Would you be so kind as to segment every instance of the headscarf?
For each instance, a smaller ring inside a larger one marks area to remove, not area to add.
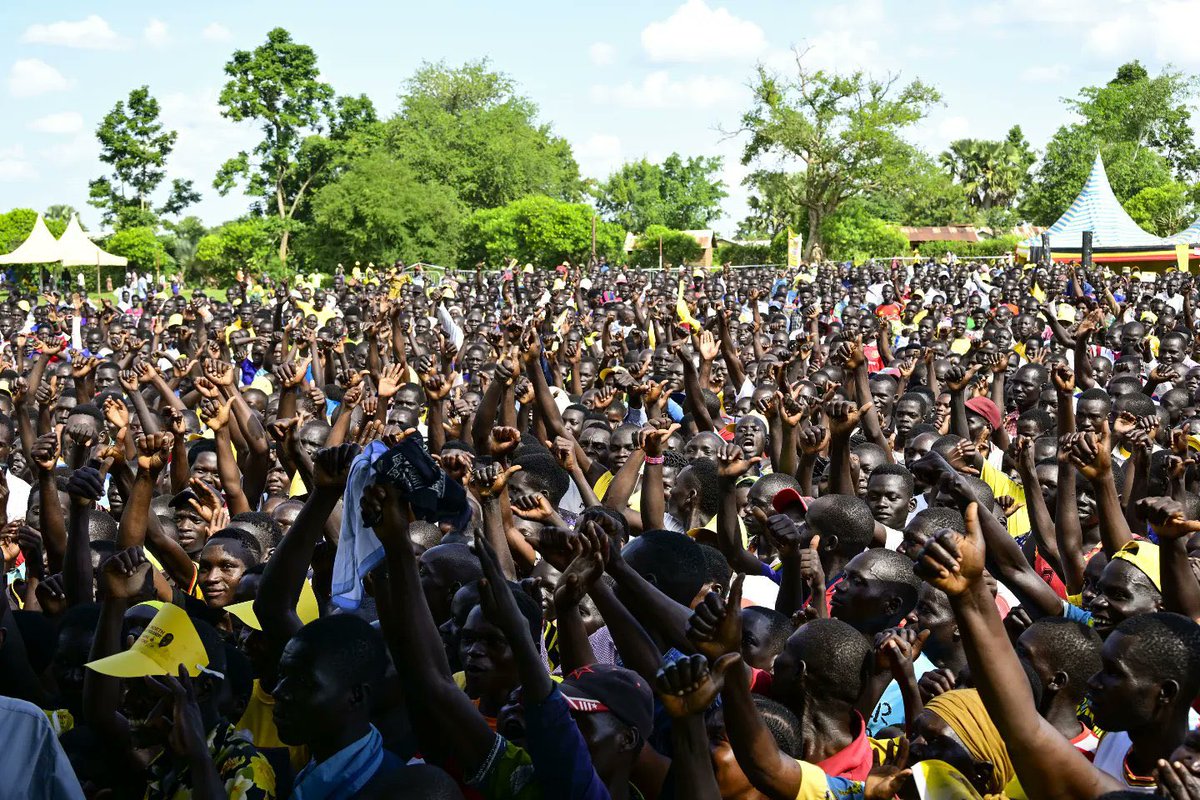
[[[1001,736],[993,723],[976,689],[960,689],[944,693],[933,698],[925,707],[944,721],[954,732],[974,759],[990,762],[994,767],[991,780],[987,788],[987,794],[999,796],[1016,773]]]

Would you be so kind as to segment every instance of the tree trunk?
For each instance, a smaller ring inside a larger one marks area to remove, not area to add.
[[[285,229],[282,233],[279,249],[279,256],[282,267],[286,269],[287,264],[288,248],[290,231]]]
[[[808,262],[812,256],[813,248],[819,243],[821,218],[819,211],[816,207],[809,207],[807,211],[808,217],[808,227],[806,237],[803,248],[803,259]]]

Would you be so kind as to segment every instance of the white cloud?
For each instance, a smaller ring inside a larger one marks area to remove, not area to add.
[[[606,66],[610,65],[615,61],[616,51],[612,44],[604,42],[595,42],[589,48],[589,56],[593,64],[600,66]]]
[[[590,136],[574,148],[574,152],[583,174],[601,179],[607,178],[613,171],[623,163],[623,147],[619,136],[597,133]]]
[[[38,149],[36,156],[39,163],[53,164],[57,167],[67,166],[87,163],[93,167],[98,159],[99,145],[95,137],[88,132],[81,131],[64,141],[54,141],[46,146]]]
[[[258,132],[252,126],[240,126],[221,116],[218,88],[211,88],[193,92],[173,92],[160,97],[161,119],[165,127],[178,132],[175,149],[169,161],[171,176],[192,179],[206,185],[223,162],[240,151],[251,149],[257,140]]]
[[[733,81],[721,77],[695,76],[678,80],[672,79],[668,71],[660,70],[647,74],[640,83],[626,82],[617,86],[592,86],[591,93],[592,102],[639,109],[699,109],[728,104],[742,94],[743,88]]]
[[[1069,67],[1063,63],[1050,65],[1030,66],[1023,70],[1020,75],[1021,80],[1034,83],[1047,83],[1059,81],[1069,73]]]
[[[687,0],[665,20],[650,23],[641,33],[641,44],[651,61],[696,63],[723,60],[753,60],[767,48],[767,41],[763,30],[757,23],[736,17],[725,8],[712,8],[703,0]]]
[[[958,139],[965,138],[968,134],[971,128],[970,122],[966,117],[960,116],[949,116],[940,121],[936,128],[937,136],[947,142]]]
[[[125,45],[105,19],[94,14],[81,20],[75,21],[60,21],[47,24],[35,24],[27,27],[20,40],[26,43],[45,44],[76,48],[107,50],[119,49]]]
[[[1129,47],[1127,38],[1131,32],[1131,27],[1135,29],[1139,26],[1128,16],[1123,15],[1117,17],[1101,20],[1091,27],[1086,34],[1086,48],[1096,54],[1107,57],[1117,57]]]
[[[56,134],[68,134],[75,133],[81,130],[83,125],[82,115],[76,112],[67,111],[50,114],[31,121],[27,127],[31,130],[43,133]]]
[[[0,149],[0,182],[21,182],[35,180],[38,176],[37,171],[27,159],[23,148],[18,145],[10,148]]]
[[[67,90],[73,85],[73,81],[65,77],[57,69],[38,59],[23,59],[15,62],[10,70],[8,80],[10,94],[16,97],[30,97],[50,92]]]
[[[166,47],[171,42],[168,26],[166,23],[158,19],[151,19],[142,33],[146,42],[152,47],[159,49]]]
[[[873,73],[882,72],[885,67],[880,58],[880,45],[876,40],[865,38],[861,30],[837,29],[825,29],[798,44],[802,55],[803,62],[807,69],[823,69],[842,73],[857,70]],[[795,58],[791,52],[786,55],[794,70]]]
[[[217,22],[213,22],[206,26],[201,33],[202,38],[209,41],[216,42],[226,42],[232,40],[232,33],[227,27]]]

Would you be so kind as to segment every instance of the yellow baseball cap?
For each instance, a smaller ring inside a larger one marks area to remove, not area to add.
[[[88,668],[105,675],[125,678],[155,675],[175,675],[182,665],[193,678],[209,665],[209,657],[192,621],[182,609],[172,604],[164,604],[159,610],[130,649],[86,664]]]
[[[1134,540],[1127,543],[1112,558],[1128,561],[1145,574],[1151,581],[1157,589],[1161,591],[1160,548],[1151,542],[1142,540]]]
[[[309,581],[305,580],[302,586],[300,596],[296,608],[296,612],[302,624],[307,624],[319,618],[319,608],[316,596]],[[228,606],[224,609],[247,626],[261,632],[262,628],[253,609],[254,600],[237,603]]]

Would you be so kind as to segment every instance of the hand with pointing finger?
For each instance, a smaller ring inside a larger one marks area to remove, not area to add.
[[[638,437],[638,444],[648,457],[659,457],[665,452],[669,438],[681,427],[678,423],[662,424],[652,424],[640,430]],[[665,422],[656,419],[656,423]]]
[[[487,498],[498,497],[507,487],[508,482],[512,475],[522,470],[521,466],[517,465],[511,466],[506,469],[500,464],[491,464],[475,469],[471,474],[470,482],[471,486],[481,498]]]
[[[858,425],[862,415],[874,405],[870,400],[859,408],[854,402],[842,400],[834,400],[826,404],[826,410],[829,420],[830,436],[845,438],[850,436]]]
[[[733,580],[728,595],[724,598],[715,591],[710,591],[696,607],[688,623],[687,636],[701,654],[714,663],[727,654],[741,652],[742,638],[741,603],[744,575],[739,573]]]
[[[656,675],[655,688],[663,707],[672,718],[680,718],[695,714],[701,714],[710,707],[722,690],[727,671],[741,659],[740,653],[727,653],[716,660],[711,669],[706,658],[701,653],[682,657],[664,664]]]
[[[719,478],[726,481],[735,481],[744,475],[756,464],[762,461],[762,456],[757,456],[747,460],[741,447],[731,444],[722,444],[718,450],[716,457]]]
[[[826,601],[826,580],[823,566],[820,559],[819,552],[821,537],[815,534],[810,540],[808,546],[799,552],[799,563],[801,576],[809,590],[810,601],[816,613],[816,618],[829,618],[829,612],[828,605]]]

